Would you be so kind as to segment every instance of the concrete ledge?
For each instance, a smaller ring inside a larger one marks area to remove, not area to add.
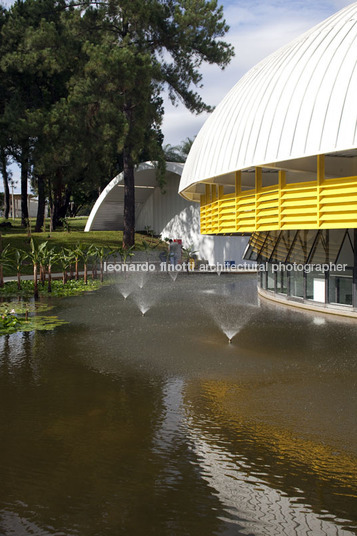
[[[357,319],[357,311],[355,311],[351,308],[347,308],[335,306],[328,304],[323,304],[319,305],[314,302],[301,302],[279,296],[269,291],[262,289],[258,286],[258,292],[259,296],[263,298],[282,305],[302,309],[309,311],[332,315],[346,317],[350,318]]]

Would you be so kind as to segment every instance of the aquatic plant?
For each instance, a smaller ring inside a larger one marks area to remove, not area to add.
[[[16,303],[5,303],[0,305],[0,335],[11,334],[20,331],[25,331],[27,332],[37,330],[51,330],[63,324],[67,324],[68,323],[54,315],[40,315],[37,313],[47,311],[51,309],[50,306],[42,304]]]

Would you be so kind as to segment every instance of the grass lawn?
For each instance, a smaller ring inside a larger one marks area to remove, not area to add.
[[[46,220],[45,231],[41,233],[37,233],[31,232],[31,236],[36,242],[40,243],[44,241],[48,241],[49,245],[58,248],[74,246],[80,242],[87,245],[103,246],[108,248],[120,246],[122,242],[123,235],[122,231],[93,231],[84,233],[84,228],[88,217],[78,217],[76,218],[68,218],[70,233],[63,229],[57,230],[49,234],[49,219]],[[13,220],[8,220],[13,224],[11,228],[0,228],[3,249],[8,244],[15,249],[30,250],[30,239],[28,231],[22,227],[20,218]],[[142,241],[151,242],[151,237],[137,233],[135,236],[135,249],[139,250],[143,250]],[[32,274],[32,265],[23,266],[23,274]],[[165,247],[167,246],[158,239],[153,238],[153,245]],[[4,270],[4,275],[15,275],[14,269],[8,268]],[[30,219],[32,229],[35,227],[35,218]],[[59,266],[54,266],[53,271],[61,271]],[[0,223],[6,220],[0,217]]]

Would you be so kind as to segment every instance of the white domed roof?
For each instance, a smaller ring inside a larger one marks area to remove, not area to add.
[[[353,3],[291,42],[256,65],[233,87],[202,127],[193,145],[184,168],[180,184],[180,192],[185,195],[184,190],[194,191],[194,184],[237,170],[286,160],[356,148],[357,140],[357,3]]]

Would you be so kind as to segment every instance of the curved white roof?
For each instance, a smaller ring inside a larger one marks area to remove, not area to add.
[[[202,127],[190,151],[180,182],[180,191],[184,196],[191,197],[189,193],[195,191],[194,184],[240,169],[319,154],[357,148],[357,3],[353,3],[266,58],[249,71],[230,91]]]
[[[103,189],[92,209],[85,228],[85,233],[92,230],[117,229],[123,228],[124,198],[124,192],[123,183],[124,175],[122,171]],[[145,162],[138,165],[135,169],[134,175],[135,179],[135,195],[136,213],[137,215],[157,185],[158,187],[156,176],[156,162]],[[184,164],[172,162],[166,162],[166,174],[171,173],[181,176]]]

